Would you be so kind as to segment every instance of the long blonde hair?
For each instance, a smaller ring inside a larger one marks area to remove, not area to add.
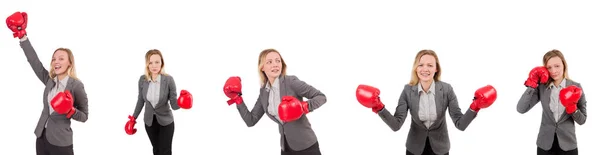
[[[167,75],[164,70],[164,65],[165,65],[163,56],[161,52],[157,49],[152,49],[148,51],[145,56],[145,76],[146,80],[152,80],[151,73],[151,72],[149,69],[150,57],[155,54],[159,56],[161,60],[161,68],[159,74],[163,75]]]
[[[414,86],[418,84],[419,80],[418,76],[416,71],[420,60],[422,56],[426,55],[430,55],[434,57],[436,62],[436,68],[437,72],[434,75],[433,81],[440,81],[441,79],[441,75],[442,71],[437,54],[432,50],[422,50],[418,52],[414,60],[413,67],[411,73],[411,80],[409,81],[409,85]]]
[[[570,80],[568,73],[568,66],[565,58],[561,51],[554,49],[552,50],[547,52],[543,57],[543,64],[545,68],[547,65],[547,63],[551,58],[556,57],[560,58],[563,64],[563,78],[566,79]],[[550,78],[549,79],[548,84],[552,84],[554,81],[554,79]]]
[[[273,49],[265,49],[259,54],[258,69],[259,76],[260,80],[260,84],[264,87],[267,82],[268,79],[266,74],[262,71],[262,69],[265,63],[266,59],[266,57],[269,53],[274,52],[278,54],[280,56],[282,65],[281,70],[281,75],[285,76],[286,74],[287,66],[283,58],[279,52],[277,50]]]
[[[75,63],[74,56],[71,50],[67,48],[59,48],[55,50],[53,54],[54,54],[58,51],[64,51],[67,53],[69,62],[70,62],[70,66],[67,70],[67,74],[70,78],[77,79],[78,79],[76,73],[75,67]],[[49,73],[50,78],[55,78],[56,76],[54,67],[51,67]],[[52,61],[51,64],[50,66],[52,66]]]

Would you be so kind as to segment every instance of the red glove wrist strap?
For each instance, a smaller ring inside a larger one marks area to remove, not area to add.
[[[303,101],[305,102],[301,102],[302,108],[303,108],[303,112],[306,114],[307,113],[309,113],[309,108],[308,101]]]
[[[66,116],[67,118],[71,118],[73,114],[74,115],[76,111],[76,110],[73,106],[72,109],[68,112]]]

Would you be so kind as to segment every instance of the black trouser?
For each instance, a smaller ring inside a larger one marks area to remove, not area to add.
[[[555,133],[554,138],[554,139],[552,147],[550,150],[544,150],[538,147],[537,150],[537,155],[578,155],[578,150],[577,148],[573,150],[565,151],[560,148],[557,136]]]
[[[46,129],[43,129],[41,137],[37,138],[36,141],[36,154],[39,155],[74,155],[73,146],[74,145],[64,146],[57,146],[50,144],[46,138]]]
[[[281,153],[281,155],[321,155],[321,154],[318,142],[317,142],[311,146],[303,150],[297,151],[292,150],[289,146],[286,139],[284,137],[284,143],[285,151],[282,150]]]
[[[429,138],[427,138],[425,144],[424,150],[422,154],[423,155],[436,155],[433,151],[431,146],[430,143]],[[406,155],[415,155],[407,150],[406,151]],[[445,155],[449,155],[449,153],[445,153],[447,154],[443,154]]]
[[[153,114],[153,121],[152,126],[149,126],[145,125],[145,128],[151,143],[153,147],[153,154],[156,155],[171,155],[172,153],[172,141],[174,133],[174,122],[170,124],[165,126],[161,126],[157,121],[157,119]]]

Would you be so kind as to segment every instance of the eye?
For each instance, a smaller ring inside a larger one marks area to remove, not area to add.
[[[280,60],[276,60],[277,64],[278,63],[282,62]]]
[[[420,67],[421,67],[424,65],[422,64],[417,65]]]

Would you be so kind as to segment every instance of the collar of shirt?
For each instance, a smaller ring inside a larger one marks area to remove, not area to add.
[[[65,87],[70,77],[68,76],[64,76],[66,77],[61,80],[58,80],[58,77],[56,77],[54,78],[54,82],[57,84],[59,84],[63,87]]]
[[[562,88],[566,87],[566,79],[563,79],[559,85],[561,86],[558,88]],[[558,87],[553,83],[547,88],[550,89],[556,87]]]
[[[157,83],[161,80],[161,76],[160,73],[154,81],[151,79],[148,80],[148,82],[153,82]]]
[[[277,77],[274,81],[272,87],[271,84],[267,83],[265,87],[268,93],[271,89],[275,89],[279,88],[279,78]]]
[[[431,94],[435,95],[435,82],[433,82],[430,86],[428,90],[428,93],[433,93]],[[418,84],[418,91],[419,93],[424,92],[424,91],[420,82]]]

